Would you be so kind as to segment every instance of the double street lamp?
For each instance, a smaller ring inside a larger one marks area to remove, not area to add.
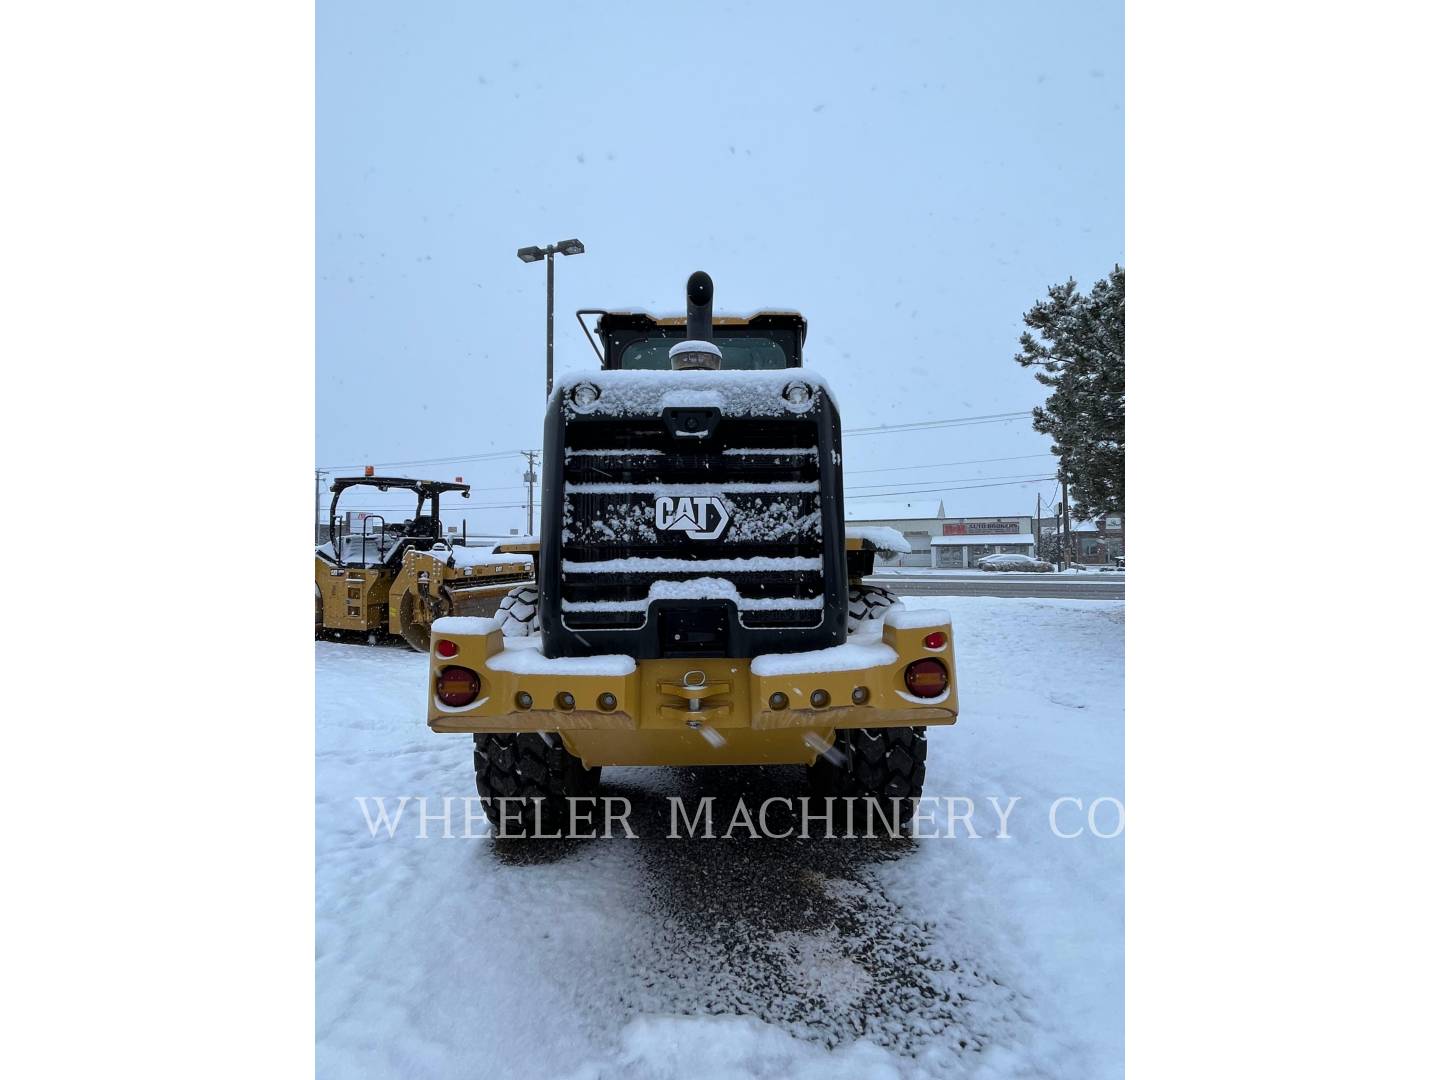
[[[546,392],[547,400],[553,388],[553,358],[554,258],[555,253],[568,256],[581,254],[585,250],[583,244],[577,239],[569,239],[545,247],[531,246],[519,249],[517,255],[523,262],[532,263],[544,258],[547,266],[547,338],[546,355],[547,387]]]

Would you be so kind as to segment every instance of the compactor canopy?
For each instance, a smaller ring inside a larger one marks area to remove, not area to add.
[[[333,494],[330,512],[330,552],[340,565],[371,565],[397,563],[406,548],[421,546],[424,541],[437,542],[443,539],[439,501],[441,493],[457,491],[465,498],[469,498],[470,486],[460,481],[446,482],[396,477],[361,476],[335,479],[330,488]],[[343,492],[352,487],[372,487],[382,492],[398,489],[413,491],[417,496],[416,510],[409,521],[402,523],[387,522],[381,514],[366,514],[362,519],[366,526],[358,536],[340,537],[338,507]],[[431,505],[426,513],[427,499]]]

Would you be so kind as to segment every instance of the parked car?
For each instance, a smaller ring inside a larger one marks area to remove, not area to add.
[[[1054,569],[1050,563],[1021,554],[994,554],[980,559],[976,564],[981,570],[995,572],[1022,572],[1041,573],[1050,572]]]

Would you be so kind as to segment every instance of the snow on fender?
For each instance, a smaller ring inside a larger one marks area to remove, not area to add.
[[[883,623],[898,630],[929,629],[950,629],[952,622],[950,612],[938,609],[909,610],[902,605],[895,605],[888,610]]]

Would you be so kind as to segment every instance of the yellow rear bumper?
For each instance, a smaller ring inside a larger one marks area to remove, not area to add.
[[[836,649],[744,659],[634,660],[624,656],[546,659],[533,639],[505,639],[492,620],[456,618],[437,620],[432,635],[427,721],[435,732],[560,732],[567,747],[589,766],[809,763],[833,741],[835,729],[954,724],[958,714],[954,658],[948,614],[917,612]],[[481,696],[463,709],[445,706],[434,694],[439,671],[451,665],[469,669],[480,676]],[[907,693],[903,674],[909,663],[926,658],[941,660],[950,676],[949,688],[940,699],[924,700]],[[946,637],[940,648],[927,648],[924,638],[940,630]],[[450,658],[438,655],[441,641],[453,642],[457,650]]]

